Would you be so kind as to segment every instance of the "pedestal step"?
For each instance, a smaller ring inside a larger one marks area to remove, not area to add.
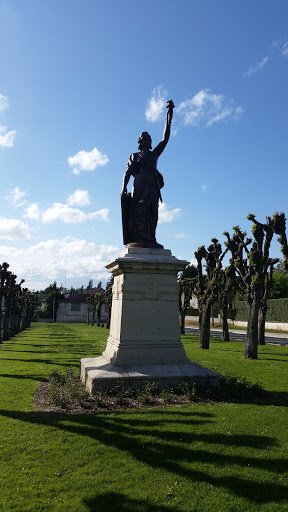
[[[212,371],[190,362],[186,364],[146,364],[115,365],[108,363],[105,357],[101,356],[96,358],[87,358],[81,359],[81,377],[82,381],[90,392],[94,394],[98,391],[109,389],[117,385],[121,382],[126,388],[137,389],[143,389],[147,381],[155,383],[158,389],[161,390],[167,387],[175,387],[185,380],[198,385],[210,387],[219,385],[219,375]]]

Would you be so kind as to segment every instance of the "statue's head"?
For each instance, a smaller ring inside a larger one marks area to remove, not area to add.
[[[151,137],[148,132],[142,132],[138,140],[138,146],[141,152],[142,146],[142,144],[149,148],[147,149],[152,149],[152,141]]]

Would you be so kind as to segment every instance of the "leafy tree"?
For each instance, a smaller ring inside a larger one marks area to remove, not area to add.
[[[44,311],[46,311],[49,315],[49,316],[53,318],[53,321],[56,321],[57,315],[57,311],[59,306],[59,302],[64,296],[60,290],[58,289],[49,292],[46,298],[46,305]],[[53,315],[53,310],[54,312],[54,318]]]
[[[288,274],[282,272],[278,270],[275,270],[272,275],[273,284],[271,289],[269,292],[269,299],[288,298]]]
[[[182,272],[180,272],[179,279],[181,280],[188,279],[192,279],[196,277],[197,275],[197,268],[195,265],[191,264],[190,264],[186,266]]]
[[[86,290],[88,290],[92,288],[93,288],[93,279],[90,279],[88,284],[86,288]]]
[[[44,294],[48,294],[53,291],[57,291],[57,290],[61,291],[61,289],[57,287],[57,283],[55,280],[52,285],[51,283],[47,288],[45,288],[43,292]]]
[[[101,279],[98,283],[96,289],[97,287],[97,289],[102,287],[102,282]]]

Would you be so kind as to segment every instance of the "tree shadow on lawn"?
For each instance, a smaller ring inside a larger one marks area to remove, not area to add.
[[[261,435],[243,435],[216,433],[201,433],[201,426],[210,423],[215,423],[214,432],[217,432],[217,425],[214,419],[214,414],[207,413],[204,417],[202,413],[185,411],[178,415],[171,410],[156,412],[162,417],[155,420],[156,411],[140,411],[136,419],[135,412],[109,413],[102,413],[90,415],[47,414],[47,413],[0,410],[0,415],[30,423],[40,424],[78,435],[88,437],[109,447],[113,446],[119,450],[127,451],[137,460],[155,469],[161,469],[186,478],[190,481],[196,481],[227,489],[232,494],[245,498],[255,503],[280,501],[288,498],[288,486],[272,483],[276,473],[281,475],[288,471],[288,461],[284,459],[275,459],[261,456],[261,451],[278,445],[277,438]],[[257,478],[259,469],[270,473],[269,481]],[[259,457],[246,455],[250,448],[259,450]],[[245,476],[238,476],[236,466],[245,471]],[[183,422],[191,429],[183,433]],[[242,447],[244,455],[238,453]],[[237,449],[237,455],[232,453]],[[229,453],[225,453],[226,446]],[[224,474],[226,466],[228,471]]]
[[[0,374],[0,379],[1,377],[6,378],[8,378],[24,380],[34,380],[38,382],[47,382],[47,378],[39,376],[40,375],[34,376],[36,375],[28,375],[25,373],[24,375],[14,374],[10,373],[12,374]]]
[[[111,492],[106,493],[102,493],[88,499],[84,499],[83,503],[93,512],[97,510],[101,511],[118,512],[171,512],[171,506],[156,505],[152,503],[147,500],[131,499],[121,493]],[[190,512],[194,512],[194,510],[190,509]]]
[[[55,367],[60,366],[64,366],[65,368],[70,367],[74,367],[79,368],[79,358],[71,358],[69,362],[68,363],[66,358],[63,362],[58,362],[56,356],[53,360],[49,359],[45,359],[44,357],[41,359],[33,359],[29,358],[25,359],[15,358],[6,358],[2,360],[7,361],[12,361],[16,363],[18,362],[31,363],[37,363],[50,365]],[[74,360],[76,362],[71,362]]]

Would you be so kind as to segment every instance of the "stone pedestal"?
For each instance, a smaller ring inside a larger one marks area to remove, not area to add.
[[[178,384],[185,378],[196,383],[215,385],[219,380],[218,375],[190,362],[185,353],[180,337],[179,314],[179,289],[177,281],[177,273],[187,265],[188,261],[180,260],[171,255],[171,251],[163,249],[126,248],[118,258],[106,267],[114,276],[113,295],[110,334],[105,350],[100,357],[81,359],[81,378],[91,392],[111,387],[121,380],[131,388],[142,388],[147,380],[155,382],[159,388]]]

